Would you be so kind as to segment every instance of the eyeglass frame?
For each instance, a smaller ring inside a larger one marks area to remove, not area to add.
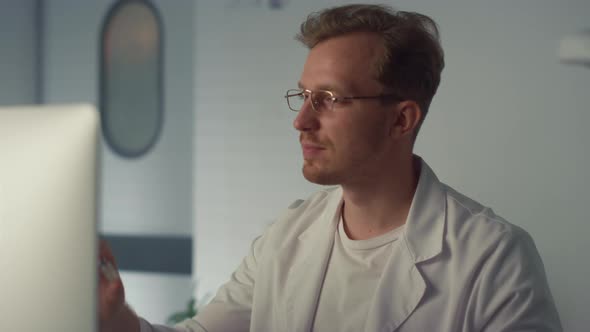
[[[305,93],[309,93],[309,98],[311,98],[311,105],[313,110],[319,113],[323,111],[316,109],[316,105],[313,101],[313,96],[314,92],[324,92],[331,96],[329,99],[331,99],[331,108],[327,111],[332,111],[335,103],[341,102],[347,100],[358,100],[381,99],[396,99],[402,101],[403,99],[396,94],[385,94],[369,96],[342,96],[338,97],[334,95],[332,91],[320,89],[315,91],[308,89],[288,89],[284,97],[287,101],[289,109],[295,112],[299,112],[301,108],[297,109],[297,110],[292,107],[289,101],[289,97],[294,97],[300,95],[305,95]],[[298,93],[289,93],[296,91]]]

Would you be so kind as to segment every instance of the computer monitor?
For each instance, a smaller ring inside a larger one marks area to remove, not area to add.
[[[95,109],[89,105],[78,105],[60,106],[39,106],[0,107],[0,331],[95,331],[97,324],[97,240],[96,236],[97,158],[99,118]]]

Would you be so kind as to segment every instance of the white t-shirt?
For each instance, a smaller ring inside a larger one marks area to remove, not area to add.
[[[397,246],[397,240],[405,226],[399,227],[382,235],[366,240],[351,240],[345,232],[342,218],[340,218],[319,299],[313,324],[312,331],[325,331],[356,332],[364,330],[365,321],[374,293],[387,261]]]

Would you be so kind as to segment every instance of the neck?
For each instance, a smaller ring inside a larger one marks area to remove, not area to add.
[[[352,184],[342,184],[344,204],[342,211],[344,225],[347,235],[354,240],[366,239],[378,236],[405,224],[417,185],[420,165],[411,155],[393,163],[391,168],[387,169],[381,174],[372,173],[362,181]]]

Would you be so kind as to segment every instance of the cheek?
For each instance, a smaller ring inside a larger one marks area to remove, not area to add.
[[[359,119],[352,119],[344,123],[334,130],[335,136],[332,137],[332,142],[338,152],[348,154],[353,158],[355,156],[359,157],[367,154],[372,153],[386,142],[388,135],[387,125],[385,119],[381,118],[372,119],[364,118]]]
[[[347,123],[348,131],[353,133],[357,136],[361,138],[363,137],[367,139],[379,136],[380,137],[387,135],[388,119],[382,113],[377,110],[365,110],[361,116],[356,117],[352,119]]]

